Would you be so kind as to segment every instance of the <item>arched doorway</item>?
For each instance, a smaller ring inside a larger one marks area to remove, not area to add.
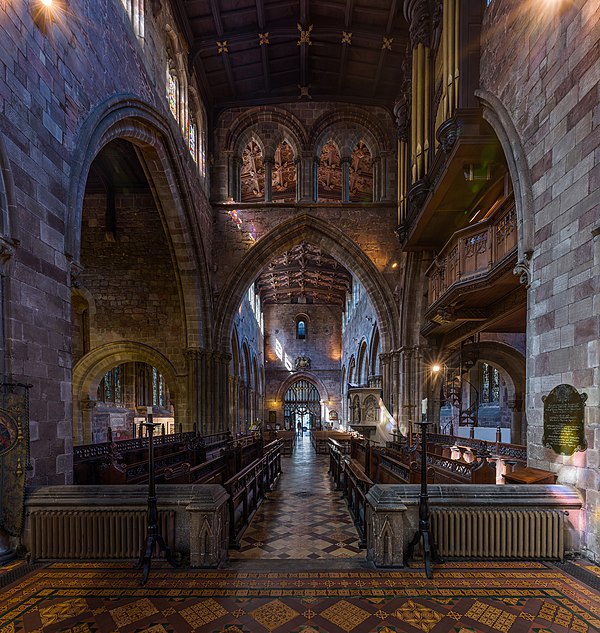
[[[284,397],[284,425],[286,429],[297,429],[299,422],[303,429],[312,430],[321,429],[321,397],[319,391],[312,383],[305,379],[301,379],[294,382],[287,390]]]

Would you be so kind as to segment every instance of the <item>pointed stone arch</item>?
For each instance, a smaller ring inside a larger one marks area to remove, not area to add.
[[[68,216],[66,238],[66,253],[77,265],[80,255],[83,202],[90,166],[102,148],[115,139],[121,138],[133,144],[143,167],[161,216],[175,269],[178,273],[180,299],[185,317],[187,347],[210,347],[211,295],[205,251],[196,209],[192,201],[197,198],[191,188],[188,175],[193,160],[189,153],[180,151],[179,132],[174,132],[175,122],[167,123],[160,114],[134,96],[118,95],[98,105],[82,126],[77,142],[77,154],[79,158],[74,164],[67,201]]]
[[[534,250],[534,222],[533,189],[530,169],[519,133],[508,110],[497,96],[487,90],[479,89],[474,92],[483,105],[483,117],[490,124],[497,136],[503,149],[514,189],[518,228],[518,261],[514,271],[521,276],[521,281],[528,285],[531,281],[530,261]]]
[[[331,395],[324,382],[317,376],[310,372],[295,372],[288,376],[280,385],[277,391],[276,401],[283,402],[285,394],[292,384],[293,384],[299,380],[305,380],[313,385],[319,393],[322,401],[328,401],[331,399]]]
[[[230,274],[221,291],[216,311],[214,339],[223,351],[228,349],[234,316],[248,287],[273,258],[281,254],[303,241],[319,246],[354,274],[364,287],[372,303],[380,329],[382,352],[394,350],[397,342],[397,328],[398,314],[393,295],[386,281],[369,258],[356,243],[335,226],[321,219],[308,214],[303,214],[282,223],[258,241]]]

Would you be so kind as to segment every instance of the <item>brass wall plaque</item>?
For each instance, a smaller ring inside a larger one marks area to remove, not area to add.
[[[552,449],[557,453],[565,455],[571,455],[576,451],[583,451],[587,449],[587,444],[584,431],[584,419],[585,403],[588,394],[578,392],[572,385],[562,384],[554,388],[548,396],[543,396],[542,400],[544,404],[544,432],[542,440],[543,445]]]

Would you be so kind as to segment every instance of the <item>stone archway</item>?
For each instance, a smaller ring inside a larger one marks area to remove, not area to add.
[[[521,276],[521,282],[528,285],[531,281],[531,274],[530,265],[534,247],[534,223],[533,190],[530,170],[521,139],[514,123],[508,111],[499,98],[487,90],[480,89],[475,91],[475,95],[479,98],[483,105],[483,117],[491,125],[499,140],[508,164],[509,171],[515,194],[515,202],[518,224],[518,261],[514,271]]]
[[[102,148],[115,139],[125,139],[135,146],[150,185],[165,227],[171,255],[178,273],[179,290],[185,321],[187,348],[210,348],[211,296],[207,265],[200,224],[197,220],[199,214],[191,201],[199,198],[192,186],[185,160],[193,160],[177,148],[181,144],[170,125],[150,107],[133,96],[118,95],[98,105],[82,126],[77,143],[79,159],[75,164],[68,196],[67,208],[69,213],[65,240],[67,253],[75,265],[79,265],[83,203],[86,185],[91,164]]]
[[[343,265],[356,276],[365,289],[373,305],[380,328],[380,338],[383,351],[391,351],[397,343],[397,332],[398,314],[392,292],[384,279],[373,263],[357,244],[335,226],[319,218],[307,214],[303,214],[282,223],[258,241],[230,274],[220,293],[220,298],[216,310],[214,340],[222,350],[227,350],[229,345],[234,316],[248,287],[273,258],[281,254],[303,241],[319,246]]]
[[[175,369],[171,362],[158,351],[146,345],[130,341],[122,341],[101,346],[91,351],[78,362],[73,369],[72,387],[73,395],[73,444],[91,443],[91,436],[90,415],[95,405],[98,386],[106,372],[116,365],[129,362],[143,362],[156,368],[165,378],[171,387],[171,396],[178,414],[178,420],[186,420],[186,395],[180,384],[184,384],[179,378]]]
[[[463,354],[467,354],[473,359],[493,365],[502,370],[507,378],[507,403],[511,413],[511,431],[512,443],[526,444],[527,430],[527,422],[525,412],[526,363],[524,357],[515,349],[505,344],[488,341],[482,341],[478,343],[466,345],[462,348]]]

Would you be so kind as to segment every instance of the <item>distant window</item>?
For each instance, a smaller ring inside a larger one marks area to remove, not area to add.
[[[197,141],[197,128],[190,115],[189,119],[188,136],[188,145],[190,153],[194,161],[198,162]]]
[[[486,363],[482,363],[481,388],[481,400],[482,404],[495,404],[499,403],[500,397],[500,380],[499,371],[494,367]]]
[[[304,320],[298,320],[297,323],[297,330],[296,334],[298,339],[306,339],[306,324]]]

